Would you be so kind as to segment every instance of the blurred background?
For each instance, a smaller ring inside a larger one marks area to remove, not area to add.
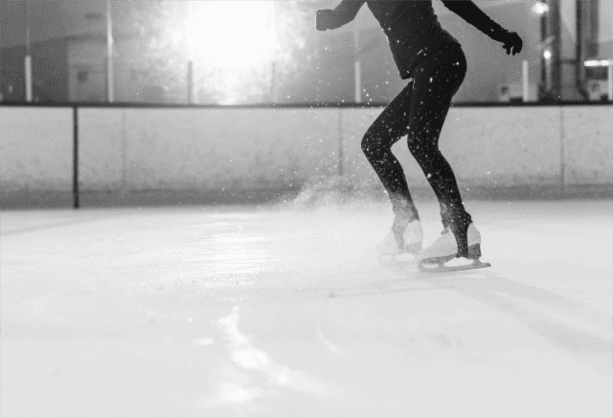
[[[339,1],[109,0],[1,0],[0,5],[0,138],[1,152],[0,207],[172,204],[266,201],[279,198],[306,202],[350,196],[385,198],[382,186],[359,146],[366,129],[407,82],[400,79],[384,34],[366,6],[353,22],[335,31],[316,32],[315,11],[336,6]],[[461,41],[469,62],[468,74],[448,115],[440,140],[441,149],[452,165],[465,198],[611,197],[613,193],[611,150],[613,143],[613,1],[605,0],[475,1],[485,12],[504,27],[519,33],[525,42],[521,55],[510,56],[495,42],[436,1],[432,1],[442,25]],[[401,162],[413,194],[435,199],[422,171],[402,140],[392,150]]]
[[[363,7],[355,21],[336,31],[317,32],[313,26],[316,9],[334,7],[339,1],[217,1],[157,0],[139,1],[117,0],[2,0],[0,4],[0,100],[4,102],[95,102],[230,105],[283,103],[387,103],[405,84],[399,78],[383,33],[367,8]],[[549,102],[608,100],[608,65],[613,56],[613,3],[609,0],[555,0],[511,1],[477,0],[478,5],[505,28],[518,32],[526,44],[520,59],[505,60],[501,46],[449,11],[438,0],[433,3],[443,26],[461,41],[470,62],[466,82],[455,98],[456,102],[503,102],[523,100]]]

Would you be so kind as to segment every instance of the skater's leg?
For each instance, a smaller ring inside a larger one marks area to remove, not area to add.
[[[452,98],[459,88],[464,78],[466,71],[466,60],[460,47],[451,47],[434,54],[419,65],[414,72],[415,81],[411,103],[408,139],[408,147],[422,169],[439,201],[441,210],[441,217],[445,227],[450,227],[464,234],[471,221],[470,215],[466,212],[453,170],[439,149],[439,137],[451,103]],[[460,254],[466,254],[465,239],[460,239],[458,243]]]
[[[363,152],[375,171],[386,190],[391,201],[396,220],[395,227],[400,229],[410,222],[419,219],[419,215],[411,197],[406,179],[401,165],[391,150],[392,145],[408,133],[409,115],[412,92],[412,82],[409,82],[408,86],[400,92],[398,96],[391,102],[369,128],[363,138],[361,145]]]

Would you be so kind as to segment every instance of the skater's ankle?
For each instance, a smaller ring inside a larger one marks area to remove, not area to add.
[[[458,250],[458,257],[468,257],[468,249],[467,236],[469,225],[473,222],[469,221],[465,221],[463,222],[452,222],[448,225],[448,229],[452,232],[455,238],[457,244]]]
[[[450,229],[455,232],[460,231],[465,232],[468,228],[472,221],[471,216],[464,216],[462,217],[458,217],[443,223],[446,228]]]
[[[405,213],[396,213],[394,219],[394,224],[405,225],[405,226],[411,223],[416,221],[420,221],[419,215],[410,213],[403,212]]]

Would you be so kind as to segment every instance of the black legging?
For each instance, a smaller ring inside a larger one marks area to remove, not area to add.
[[[409,83],[385,109],[366,132],[362,142],[362,149],[389,194],[396,218],[403,217],[409,220],[420,219],[417,210],[412,200],[402,167],[391,151],[392,145],[408,134],[408,148],[424,172],[440,203],[442,221],[445,226],[465,228],[471,221],[471,217],[465,210],[453,171],[439,150],[438,143],[440,134],[453,97],[458,90],[465,77],[467,66],[466,59],[460,45],[450,45],[423,59],[414,70]]]

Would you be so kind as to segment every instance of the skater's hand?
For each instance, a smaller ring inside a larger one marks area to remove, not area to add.
[[[333,28],[335,18],[335,14],[333,10],[329,9],[325,9],[323,10],[318,10],[316,13],[316,29],[319,31],[324,31]]]
[[[503,43],[503,47],[506,51],[509,56],[512,52],[513,55],[520,53],[523,47],[523,42],[520,36],[515,32],[508,32],[505,36],[502,42]]]

